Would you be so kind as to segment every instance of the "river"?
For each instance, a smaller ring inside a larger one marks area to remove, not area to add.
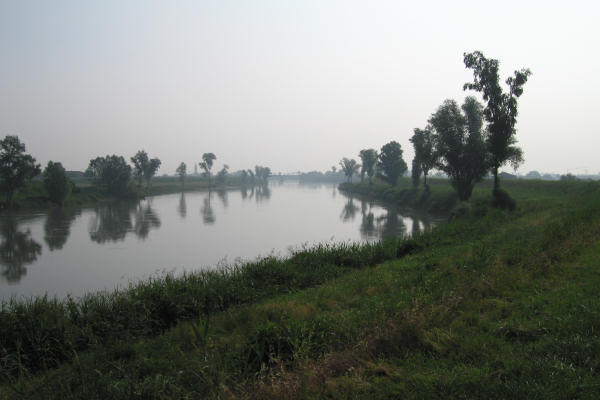
[[[136,202],[108,202],[85,208],[55,208],[47,211],[0,215],[0,298],[5,300],[13,296],[18,298],[46,294],[52,297],[79,296],[87,292],[125,287],[130,282],[169,273],[177,274],[203,268],[214,268],[271,254],[284,257],[290,250],[325,242],[358,241],[374,241],[397,235],[408,235],[429,228],[439,221],[431,216],[352,198],[340,192],[335,184],[304,184],[292,181],[272,182],[267,186],[244,189],[179,193],[152,197]]]

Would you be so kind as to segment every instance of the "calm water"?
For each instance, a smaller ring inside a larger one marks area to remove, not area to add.
[[[193,192],[152,197],[139,202],[124,202],[100,204],[92,208],[64,210],[56,209],[48,212],[0,216],[0,297],[47,294],[62,297],[69,293],[75,296],[91,291],[125,286],[129,282],[168,272],[180,273],[201,268],[211,268],[240,259],[248,260],[267,254],[286,255],[291,248],[331,241],[373,241],[396,235],[409,235],[415,231],[427,229],[436,222],[433,218],[367,202],[345,196],[333,184],[300,184],[296,182],[285,182],[254,189],[205,192]]]

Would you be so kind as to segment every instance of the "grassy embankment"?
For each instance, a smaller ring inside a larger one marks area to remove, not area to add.
[[[447,214],[459,201],[455,192],[449,184],[447,179],[428,179],[430,190],[425,192],[422,186],[416,189],[412,184],[411,180],[405,178],[399,180],[398,184],[394,187],[384,183],[377,179],[374,179],[372,184],[367,182],[361,183],[350,183],[346,182],[339,185],[339,189],[349,194],[353,194],[372,199],[396,204],[402,207],[413,208],[434,213],[440,213]],[[480,190],[487,186],[485,183],[480,185],[479,196],[475,195],[476,203],[486,202],[487,198]]]
[[[44,299],[5,304],[0,314],[1,398],[196,398],[200,397],[281,398],[596,398],[600,390],[600,233],[600,186],[596,183],[528,182],[504,182],[520,208],[512,212],[488,208],[489,184],[476,188],[472,207],[462,206],[462,216],[414,239],[361,246],[320,247],[295,254],[287,260],[267,259],[231,270],[150,281],[120,293],[90,295],[82,300],[61,302]]]

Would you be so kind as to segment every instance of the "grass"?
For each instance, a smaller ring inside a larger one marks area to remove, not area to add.
[[[514,212],[490,208],[490,186],[479,186],[470,205],[451,221],[408,241],[395,240],[374,245],[319,246],[299,252],[286,261],[269,258],[226,271],[150,281],[120,293],[91,295],[81,300],[53,301],[45,298],[3,305],[1,326],[3,374],[0,398],[310,398],[541,398],[596,398],[600,392],[600,252],[600,185],[593,183],[539,182],[504,182],[504,187],[519,204]],[[47,354],[46,363],[27,364],[31,359],[41,360],[39,354]]]

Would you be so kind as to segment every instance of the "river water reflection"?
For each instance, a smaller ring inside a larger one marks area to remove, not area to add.
[[[409,235],[432,227],[438,221],[430,216],[380,205],[344,195],[332,184],[300,184],[296,182],[272,183],[268,186],[207,192],[190,192],[152,197],[142,201],[102,203],[90,208],[76,209],[53,209],[47,212],[0,216],[0,298],[6,299],[12,296],[47,294],[53,296],[80,295],[90,291],[127,286],[128,282],[168,272],[180,273],[201,268],[212,268],[241,259],[252,259],[272,253],[285,256],[291,248],[331,241],[374,241],[397,235]]]

